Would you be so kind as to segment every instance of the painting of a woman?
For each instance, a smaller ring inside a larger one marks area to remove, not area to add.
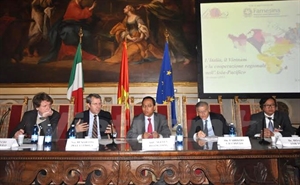
[[[126,16],[122,22],[118,23],[111,29],[110,34],[115,36],[115,38],[119,44],[119,46],[112,57],[105,60],[105,62],[112,63],[120,63],[122,54],[123,47],[121,43],[123,40],[127,40],[127,45],[128,61],[132,62],[143,61],[144,59],[149,60],[152,58],[158,59],[162,59],[162,54],[161,50],[156,49],[152,44],[148,43],[149,34],[149,30],[144,22],[141,17],[135,14],[135,10],[133,6],[128,5],[123,9]]]

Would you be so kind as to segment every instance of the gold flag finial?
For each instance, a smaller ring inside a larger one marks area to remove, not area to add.
[[[79,36],[79,41],[81,44],[82,40],[83,34],[82,28],[81,26],[78,34]]]
[[[164,34],[166,39],[166,42],[168,42],[169,34],[168,30],[166,29]]]

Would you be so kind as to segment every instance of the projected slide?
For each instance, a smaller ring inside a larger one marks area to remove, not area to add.
[[[220,3],[200,3],[202,65],[203,71],[203,93],[300,93],[300,0],[294,1],[234,2]]]

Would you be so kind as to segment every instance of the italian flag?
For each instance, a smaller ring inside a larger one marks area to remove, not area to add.
[[[84,86],[83,77],[82,58],[81,43],[79,43],[75,56],[73,64],[72,69],[70,76],[68,88],[67,93],[67,99],[71,101],[72,102],[73,101],[72,98],[74,98],[74,113],[82,112],[83,110],[83,90]]]

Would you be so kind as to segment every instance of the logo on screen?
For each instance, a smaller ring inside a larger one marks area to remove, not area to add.
[[[203,18],[227,18],[228,16],[228,12],[223,12],[218,8],[210,8],[212,9],[207,9],[207,10],[203,12],[202,17]]]
[[[243,12],[245,17],[251,17],[252,15],[252,10],[249,8],[245,8]]]

